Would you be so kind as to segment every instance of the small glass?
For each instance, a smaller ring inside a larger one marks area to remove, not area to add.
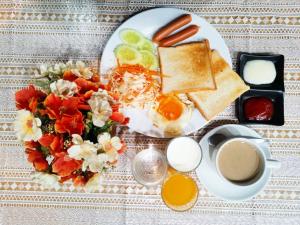
[[[168,165],[167,162],[165,155],[159,150],[151,146],[147,149],[141,151],[137,154],[135,156],[132,162],[132,173],[137,182],[138,182],[143,185],[147,186],[151,186],[159,184],[165,179],[167,172]]]
[[[171,169],[171,170],[167,178],[165,179],[161,189],[161,196],[166,206],[175,211],[186,211],[192,208],[196,203],[198,198],[198,194],[199,190],[196,182],[193,178],[188,175],[181,173]]]

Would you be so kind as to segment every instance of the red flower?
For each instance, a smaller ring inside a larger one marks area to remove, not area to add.
[[[68,132],[70,135],[73,134],[77,134],[81,135],[84,129],[83,115],[82,114],[79,110],[75,115],[63,115],[61,119],[57,120],[56,121],[55,126],[55,130],[59,133],[64,133]]]
[[[77,78],[75,81],[75,82],[77,85],[80,91],[80,93],[84,93],[91,90],[96,91],[97,91],[99,87],[98,86],[96,83],[89,81],[83,78]]]
[[[113,112],[110,118],[112,120],[124,125],[128,123],[129,122],[129,118],[124,116],[122,113],[118,112]]]
[[[27,88],[20,90],[15,93],[16,105],[17,109],[26,109],[32,112],[36,112],[38,102],[43,101],[46,96],[46,94],[41,91],[35,89],[35,88],[33,85],[29,85]]]
[[[66,99],[63,100],[59,97],[52,93],[49,95],[48,95],[44,102],[45,107],[46,106],[48,114],[51,119],[59,119],[64,114],[72,115],[77,113],[78,112],[78,108],[79,100],[77,97],[73,97]]]
[[[64,72],[63,77],[64,80],[73,81],[77,79],[78,77],[71,72],[71,70],[68,70]]]
[[[25,144],[24,143],[26,149],[31,149],[36,150],[37,147],[39,147],[39,143],[34,141],[26,141]]]
[[[81,175],[79,175],[73,178],[73,182],[74,186],[84,186],[85,185],[87,181],[85,177]]]
[[[67,155],[63,155],[62,153],[62,156],[58,157],[54,162],[52,166],[52,171],[62,177],[69,176],[75,171],[81,168],[82,161],[76,160],[71,158]]]
[[[33,165],[37,171],[43,171],[47,170],[48,166],[49,166],[47,160],[46,160],[41,152],[36,150],[31,149],[27,148],[29,149],[26,149],[27,158],[29,162],[33,163]]]
[[[118,154],[122,154],[123,153],[127,150],[127,146],[124,141],[121,141],[122,145],[122,148],[118,150]]]
[[[38,140],[40,144],[44,147],[48,148],[50,151],[51,155],[55,155],[60,152],[64,151],[64,140],[62,136],[60,135],[47,134],[43,134],[43,136]]]

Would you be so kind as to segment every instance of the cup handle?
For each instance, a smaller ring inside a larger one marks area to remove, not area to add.
[[[266,167],[268,168],[275,169],[279,169],[281,166],[281,162],[277,160],[269,159],[267,159],[266,162]]]

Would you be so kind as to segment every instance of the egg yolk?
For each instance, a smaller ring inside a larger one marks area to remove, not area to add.
[[[164,96],[160,98],[159,103],[158,110],[157,108],[158,113],[159,113],[168,120],[174,120],[178,119],[181,115],[183,111],[183,107],[181,102],[179,101],[177,97],[173,96]]]

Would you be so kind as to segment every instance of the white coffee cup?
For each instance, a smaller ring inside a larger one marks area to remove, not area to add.
[[[238,138],[230,138],[225,140],[220,143],[213,149],[212,156],[213,167],[221,178],[225,181],[235,185],[240,185],[244,186],[251,185],[259,181],[263,177],[266,172],[266,168],[278,169],[281,167],[281,163],[279,161],[267,158],[265,153],[262,147],[261,146],[250,139],[237,137]],[[258,171],[253,177],[246,181],[233,181],[226,178],[222,173],[219,164],[219,158],[222,151],[224,151],[224,146],[233,141],[235,141],[244,142],[253,146],[260,160]]]

